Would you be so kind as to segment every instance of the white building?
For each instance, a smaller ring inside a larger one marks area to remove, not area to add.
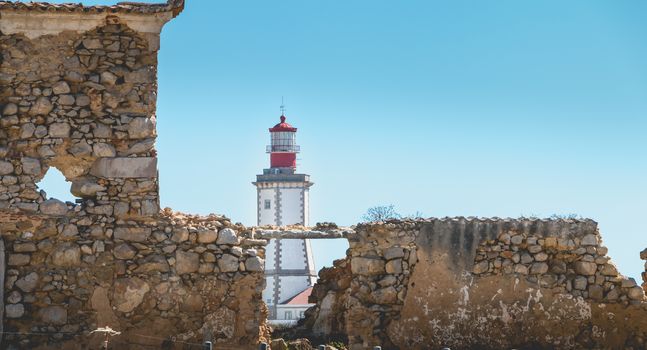
[[[262,226],[309,225],[309,189],[313,184],[310,180],[309,175],[296,173],[296,155],[300,150],[295,141],[297,129],[285,122],[285,115],[280,115],[281,122],[269,129],[271,136],[271,145],[266,147],[270,157],[270,168],[263,171],[253,183],[257,188],[257,225]],[[309,239],[283,239],[281,240],[271,240],[266,248],[266,286],[263,297],[270,310],[269,321],[275,324],[293,323],[303,316],[303,312],[312,305],[306,302],[317,277]]]

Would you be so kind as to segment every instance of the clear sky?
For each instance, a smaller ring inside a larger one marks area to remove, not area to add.
[[[545,216],[575,213],[598,221],[604,240],[621,272],[638,279],[643,267],[638,252],[647,246],[647,229],[643,223],[647,215],[647,30],[645,1],[551,0],[534,1],[326,0],[188,0],[185,11],[164,28],[159,56],[158,142],[162,205],[182,211],[198,213],[218,212],[250,226],[255,223],[255,188],[250,184],[269,162],[264,147],[269,141],[268,128],[278,122],[281,95],[286,97],[288,122],[299,128],[297,139],[302,148],[298,170],[310,174],[315,184],[311,189],[311,222],[333,221],[343,225],[355,224],[370,205],[393,204],[403,215],[420,211],[426,216]],[[319,266],[345,254],[339,244],[317,245],[315,252]],[[114,1],[84,1],[89,5]]]

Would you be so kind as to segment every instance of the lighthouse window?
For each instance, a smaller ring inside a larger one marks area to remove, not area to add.
[[[293,147],[295,143],[295,132],[272,132],[272,151],[277,152],[288,152],[293,151]]]
[[[265,200],[264,203],[264,209],[271,209],[271,201],[269,200]]]

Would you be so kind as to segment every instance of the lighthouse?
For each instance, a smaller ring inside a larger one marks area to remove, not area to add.
[[[286,122],[286,116],[282,113],[279,123],[269,129],[271,142],[265,150],[270,156],[270,167],[263,170],[263,174],[257,175],[254,184],[257,189],[257,225],[262,226],[309,225],[309,188],[313,185],[309,175],[296,173],[296,158],[301,149],[296,143],[296,128]],[[317,275],[315,270],[310,240],[306,239],[272,239],[266,247],[266,263],[265,267],[266,285],[263,297],[270,310],[269,320],[275,323],[292,323],[302,317],[304,311],[312,305],[307,303],[307,298],[316,280]]]

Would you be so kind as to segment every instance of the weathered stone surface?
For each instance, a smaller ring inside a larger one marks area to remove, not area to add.
[[[0,175],[5,175],[12,174],[14,171],[14,167],[12,163],[7,161],[0,160]]]
[[[30,261],[30,255],[24,254],[10,254],[8,258],[8,262],[7,262],[9,266],[21,266],[28,265]]]
[[[105,178],[148,178],[155,177],[157,173],[157,159],[155,158],[144,157],[134,158],[101,158],[95,161],[89,173],[95,176]]]
[[[14,251],[19,253],[24,252],[35,252],[37,249],[36,245],[32,242],[27,242],[23,243],[14,243],[13,249]]]
[[[5,306],[5,317],[12,319],[20,318],[24,315],[25,311],[24,306],[23,304],[10,304]]]
[[[61,267],[71,267],[78,266],[80,262],[81,253],[80,248],[77,244],[69,242],[65,242],[67,243],[62,243],[56,246],[50,254],[51,260],[53,265]]]
[[[351,269],[353,273],[360,275],[377,275],[385,273],[385,263],[382,259],[375,258],[353,257],[351,261]]]
[[[137,253],[136,249],[130,245],[126,243],[121,243],[123,244],[119,244],[114,248],[113,253],[115,257],[116,258],[122,260],[127,260],[131,259],[135,257]]]
[[[245,262],[245,267],[247,271],[256,272],[260,272],[264,271],[264,260],[256,256],[248,258]]]
[[[404,257],[404,249],[400,247],[390,247],[384,251],[384,257],[386,260],[390,260]]]
[[[145,242],[149,238],[151,234],[151,228],[133,227],[117,227],[114,231],[114,238],[132,242]]]
[[[40,174],[42,170],[40,161],[38,159],[30,158],[25,157],[21,159],[23,174],[32,175],[38,175]]]
[[[532,274],[543,274],[547,272],[548,272],[549,266],[548,268],[548,264],[541,262],[536,262],[531,265],[530,272]]]
[[[56,82],[52,87],[53,94],[57,94],[57,95],[70,93],[70,88],[68,84],[64,81],[58,81],[60,82]]]
[[[581,275],[590,276],[595,275],[596,269],[597,271],[597,264],[591,262],[577,261],[574,265],[576,273],[577,273]]]
[[[39,317],[43,323],[51,325],[66,325],[68,318],[67,311],[64,307],[60,306],[50,306],[39,310]]]
[[[90,179],[86,178],[75,179],[72,184],[71,189],[72,194],[78,197],[85,198],[92,198],[96,196],[97,192],[105,191],[106,187],[101,185],[94,181]]]
[[[481,274],[487,272],[489,269],[489,262],[486,260],[484,260],[474,265],[473,272],[473,273],[477,274]]]
[[[221,229],[218,233],[218,238],[216,242],[217,244],[222,245],[234,245],[238,244],[239,240],[239,239],[236,233],[233,229],[227,228],[223,228],[225,229]]]
[[[635,300],[643,300],[645,296],[645,294],[644,290],[640,287],[636,286],[637,287],[633,287],[628,290],[628,295],[630,299]]]
[[[577,290],[586,290],[587,288],[588,280],[586,277],[582,276],[577,276],[574,280],[573,284],[573,288]]]
[[[396,259],[394,260],[388,261],[385,266],[386,273],[393,274],[399,274],[403,272],[402,265],[402,260],[400,259]]]
[[[69,137],[71,128],[69,124],[65,123],[54,123],[49,126],[49,135],[50,137],[59,138],[65,138]]]
[[[616,267],[612,264],[610,264],[608,263],[603,266],[601,270],[602,275],[609,276],[616,276],[618,275],[618,271]]]
[[[18,106],[14,103],[9,103],[5,105],[2,112],[2,115],[7,116],[16,114],[18,111]]]
[[[212,243],[216,241],[218,237],[218,233],[216,231],[212,230],[203,230],[205,231],[198,232],[198,242],[200,243],[207,244]]]
[[[597,301],[602,300],[604,296],[604,290],[601,286],[597,285],[591,285],[588,287],[589,297],[590,298]]]
[[[68,210],[67,205],[59,200],[55,199],[49,199],[49,200],[42,202],[39,207],[40,212],[46,215],[59,216],[63,216],[67,214]]]
[[[173,235],[171,238],[172,241],[178,243],[184,242],[188,240],[189,238],[189,234],[188,229],[184,228],[178,228],[173,231]]]
[[[31,292],[35,289],[38,284],[39,280],[39,277],[37,273],[33,272],[30,273],[24,277],[19,279],[14,284],[24,292]]]
[[[175,253],[175,260],[176,258],[175,269],[177,274],[183,274],[197,272],[199,268],[199,254],[195,253],[177,250]]]
[[[32,115],[46,115],[50,113],[53,109],[54,107],[50,100],[48,98],[44,97],[39,97],[32,106],[29,112]]]
[[[149,284],[143,280],[137,277],[131,277],[129,278],[120,278],[115,281],[113,287],[113,305],[119,312],[131,312],[143,302],[145,296],[150,290]]]
[[[373,295],[376,303],[379,304],[392,304],[396,302],[397,300],[397,292],[395,288],[393,286],[381,289],[375,291]]]
[[[598,244],[597,238],[596,235],[592,234],[588,234],[582,238],[581,243],[582,246],[597,246]]]
[[[116,151],[114,147],[108,144],[104,143],[96,143],[92,146],[93,150],[93,155],[97,157],[115,157],[116,155]]]
[[[147,138],[155,136],[156,132],[155,131],[156,127],[155,126],[156,122],[155,118],[138,117],[133,119],[128,125],[128,134],[131,139],[140,139]]]
[[[235,256],[228,254],[224,254],[221,258],[217,260],[217,264],[221,272],[234,272],[238,271],[239,265],[239,259]]]
[[[170,271],[169,265],[167,261],[163,256],[157,255],[151,255],[139,261],[138,260],[139,266],[134,272],[141,273],[166,272]]]
[[[213,332],[212,334],[218,334],[221,341],[230,341],[234,337],[236,330],[236,312],[224,306],[222,306],[213,313],[206,315],[202,328],[202,331]]]

